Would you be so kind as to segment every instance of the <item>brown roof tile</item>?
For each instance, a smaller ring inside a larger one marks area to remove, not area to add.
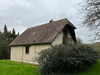
[[[12,45],[18,45],[29,44],[44,43],[48,43],[52,42],[55,37],[56,37],[59,32],[61,32],[61,31],[64,27],[64,26],[68,24],[75,29],[76,29],[76,27],[66,19],[61,19],[63,20],[53,21],[49,23],[34,27],[29,28],[27,29],[19,36],[11,43],[9,44]]]

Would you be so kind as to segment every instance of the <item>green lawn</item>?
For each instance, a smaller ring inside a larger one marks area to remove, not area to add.
[[[26,64],[15,62],[13,62],[9,60],[0,60],[0,75],[39,75],[38,71],[38,67],[33,65]],[[88,69],[88,71],[76,74],[63,74],[66,75],[100,75],[100,60],[98,60],[97,64],[93,65],[93,67]]]
[[[38,71],[37,66],[33,66],[33,65],[26,64],[15,62],[8,60],[0,60],[0,75],[39,75],[37,71],[37,69]]]

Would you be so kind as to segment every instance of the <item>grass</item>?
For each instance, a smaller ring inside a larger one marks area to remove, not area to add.
[[[39,75],[38,71],[38,67],[33,65],[26,64],[15,62],[8,60],[0,60],[0,75]],[[84,72],[73,74],[62,74],[65,75],[100,75],[100,60],[98,60],[98,62],[94,65],[92,65],[94,66],[90,68],[85,72]]]
[[[37,69],[38,71],[37,66],[33,66],[33,65],[26,64],[15,62],[8,60],[0,60],[0,75],[39,75],[37,71]]]

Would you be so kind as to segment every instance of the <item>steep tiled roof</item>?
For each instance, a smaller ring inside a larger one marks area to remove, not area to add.
[[[9,44],[12,45],[16,45],[31,44],[44,43],[48,43],[52,42],[59,32],[61,32],[65,25],[69,25],[74,29],[76,29],[76,27],[66,19],[62,19],[62,20],[55,21],[49,22],[49,23],[34,27],[29,28],[27,29],[19,36],[11,43]]]

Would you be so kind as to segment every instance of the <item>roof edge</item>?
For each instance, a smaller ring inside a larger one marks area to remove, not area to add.
[[[73,29],[78,29],[72,24],[73,23],[68,20],[70,19],[65,18],[65,21],[66,19],[69,23],[69,25],[73,25],[71,27],[75,28]]]
[[[25,46],[29,45],[27,46],[32,45],[40,45],[51,44],[51,42],[45,42],[41,43],[36,43],[24,44],[12,45],[10,45],[11,47],[16,46]]]

